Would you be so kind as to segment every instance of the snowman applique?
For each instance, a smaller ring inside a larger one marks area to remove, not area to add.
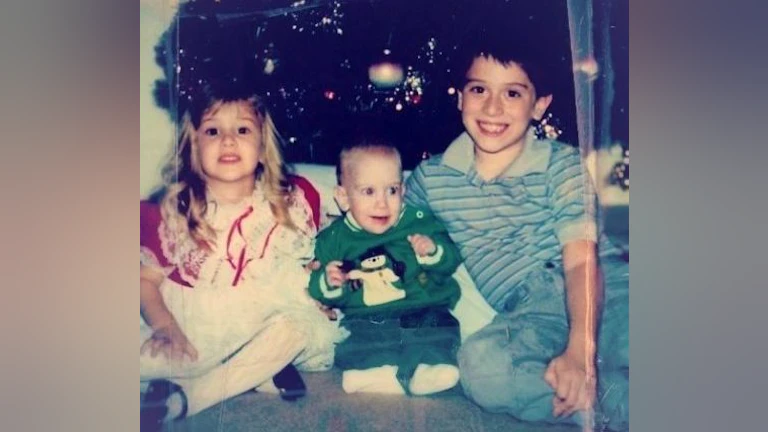
[[[349,271],[348,276],[350,280],[361,282],[363,293],[363,303],[368,306],[373,306],[383,304],[402,299],[406,297],[405,291],[396,287],[393,283],[401,280],[393,269],[395,263],[384,248],[378,247],[369,250],[361,257],[360,268]]]

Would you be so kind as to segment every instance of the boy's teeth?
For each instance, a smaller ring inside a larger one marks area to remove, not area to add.
[[[504,130],[506,126],[504,125],[495,125],[483,123],[479,124],[482,130],[492,133],[498,133]]]

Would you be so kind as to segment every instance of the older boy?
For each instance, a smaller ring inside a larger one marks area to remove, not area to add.
[[[553,99],[544,72],[526,47],[480,39],[473,41],[463,69],[465,76],[458,100],[465,131],[440,155],[423,162],[407,180],[406,203],[429,207],[444,224],[459,247],[468,269],[483,296],[498,313],[493,322],[466,339],[459,353],[460,381],[467,396],[486,409],[530,421],[592,423],[587,416],[593,404],[600,414],[595,419],[618,431],[628,426],[628,264],[619,259],[618,250],[608,242],[596,223],[596,197],[577,150],[558,142],[535,139],[530,121],[541,119]]]
[[[342,384],[346,393],[365,392],[424,395],[450,389],[458,383],[459,373],[456,363],[459,335],[458,323],[449,312],[460,296],[459,286],[451,276],[460,263],[460,254],[443,227],[429,212],[402,204],[402,174],[400,156],[395,148],[380,140],[363,139],[355,141],[341,152],[337,169],[338,184],[334,196],[345,214],[318,235],[315,255],[321,266],[311,274],[310,294],[325,305],[341,309],[344,315],[341,324],[351,332],[350,337],[336,347],[336,365],[343,369]]]

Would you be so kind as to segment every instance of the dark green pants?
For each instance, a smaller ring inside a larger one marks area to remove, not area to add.
[[[352,335],[336,347],[335,361],[337,366],[343,370],[354,369],[366,369],[387,365],[393,365],[398,367],[397,377],[407,394],[409,382],[418,364],[457,364],[456,353],[460,345],[459,324],[446,308],[426,308],[397,315],[391,312],[386,315],[376,314],[360,316],[345,317],[341,324],[349,330]]]

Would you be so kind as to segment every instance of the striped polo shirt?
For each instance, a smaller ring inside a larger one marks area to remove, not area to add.
[[[442,155],[435,156],[421,163],[407,179],[405,200],[411,205],[429,207],[447,228],[453,240],[459,247],[468,270],[481,293],[496,310],[502,311],[507,297],[529,272],[549,262],[561,266],[563,244],[577,240],[599,241],[600,256],[613,255],[619,252],[600,231],[596,222],[597,200],[594,187],[576,148],[556,141],[537,140],[530,130],[521,153],[501,176],[488,181],[483,180],[475,170],[473,141],[466,131],[454,140]]]

